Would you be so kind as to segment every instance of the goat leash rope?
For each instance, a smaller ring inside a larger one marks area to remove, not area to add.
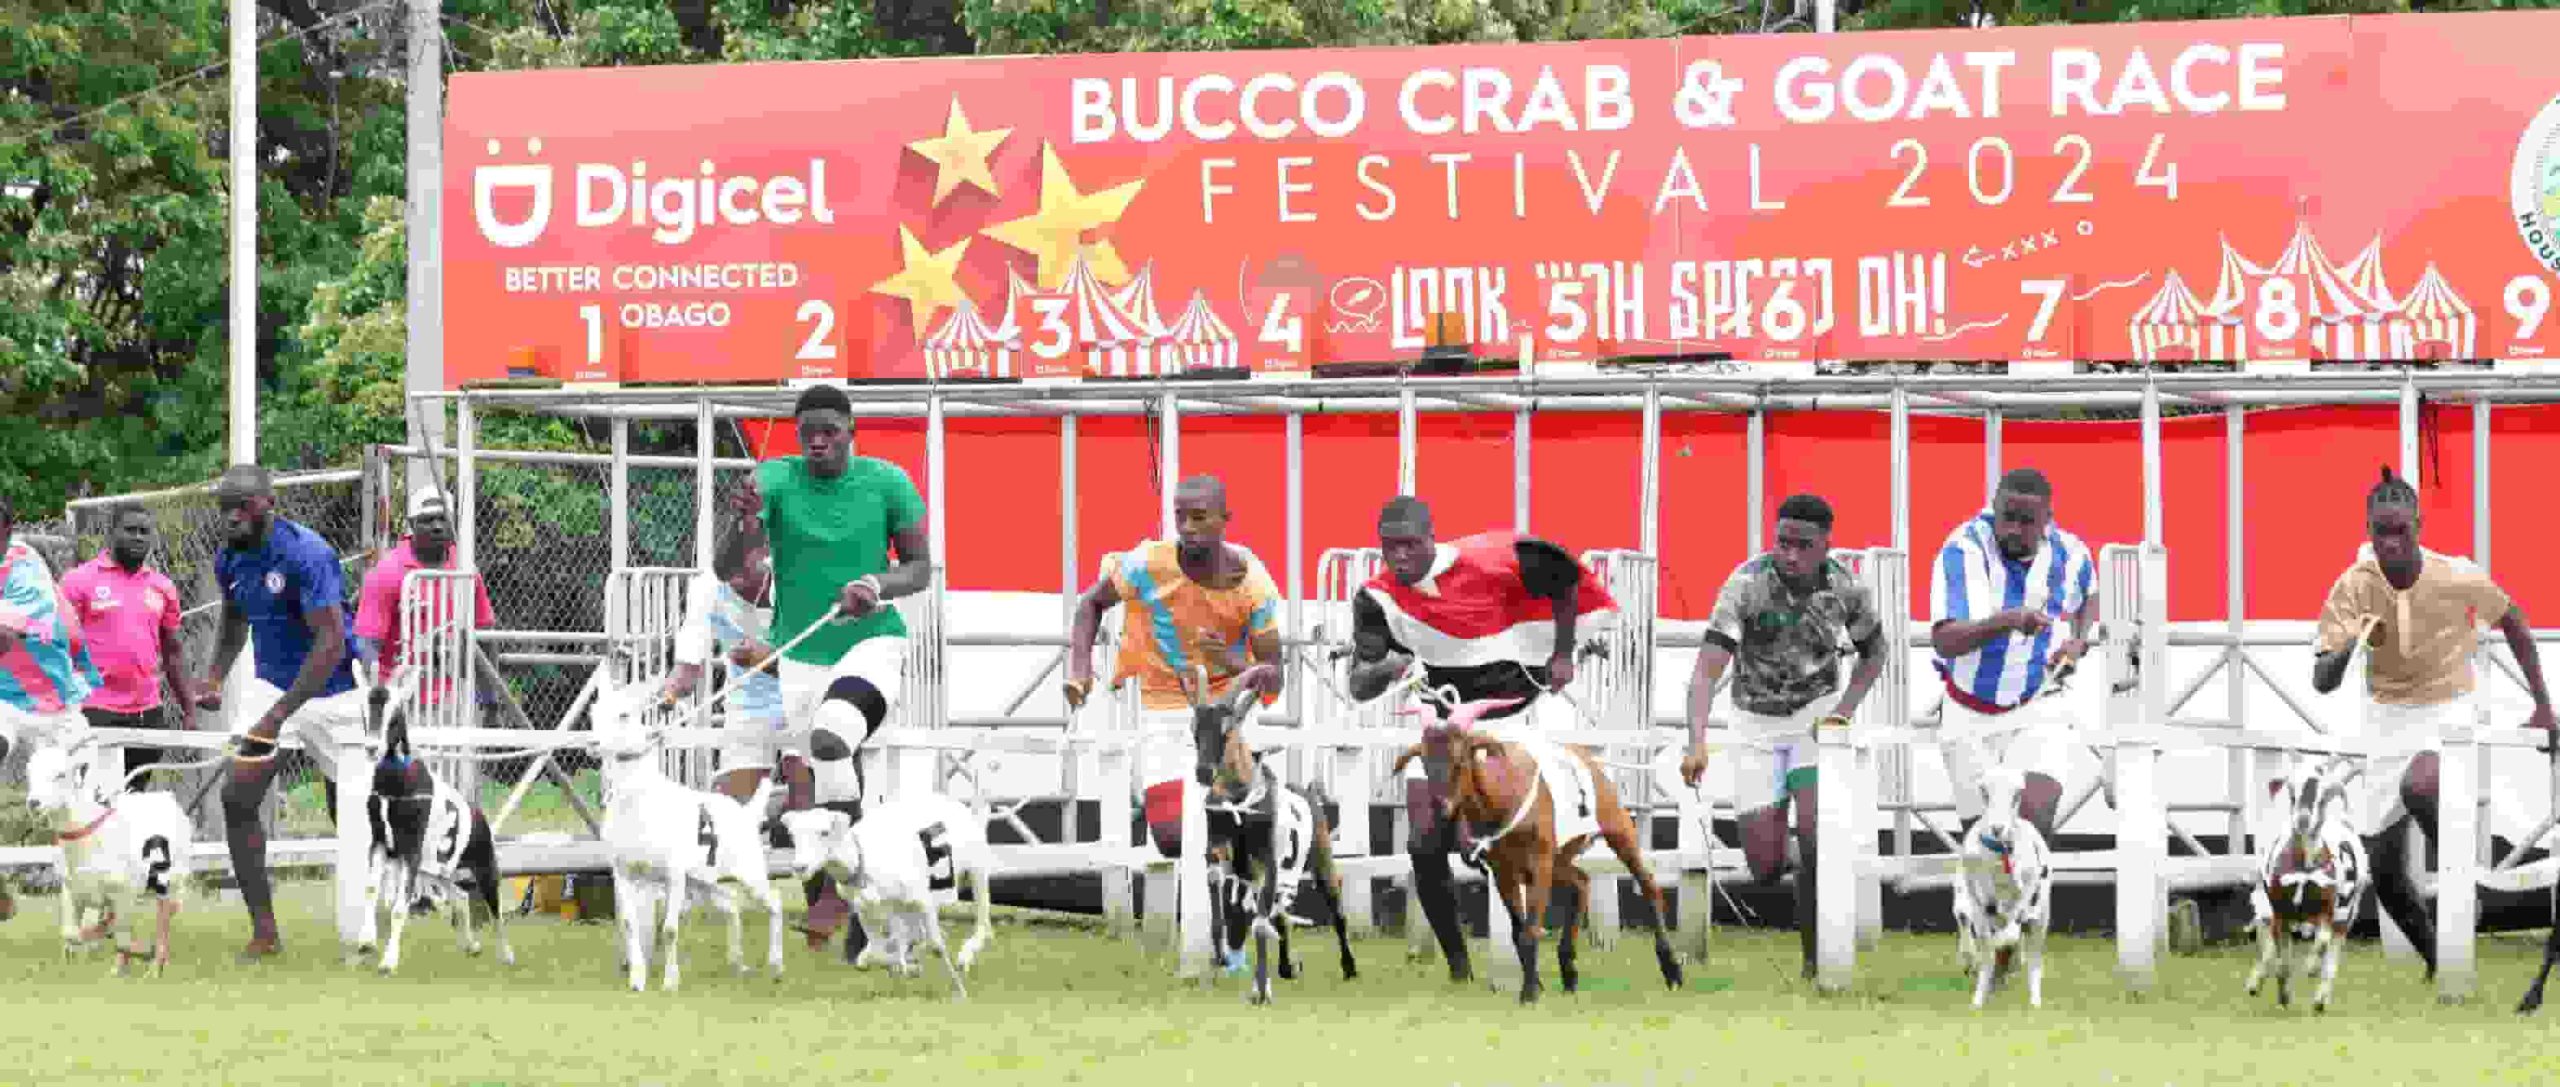
[[[665,727],[693,727],[698,720],[745,688],[746,680],[778,664],[786,654],[820,630],[832,624],[843,616],[844,609],[840,600],[823,615],[783,645],[777,648],[727,686],[720,695],[708,700],[685,716],[680,723],[672,720]],[[889,606],[887,599],[880,599],[874,608]]]

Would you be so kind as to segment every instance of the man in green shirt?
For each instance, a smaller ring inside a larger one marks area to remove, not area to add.
[[[801,455],[765,461],[731,501],[747,550],[768,549],[774,575],[772,645],[788,645],[835,606],[843,608],[839,619],[793,646],[776,668],[787,720],[808,730],[806,763],[785,739],[786,811],[826,806],[860,821],[862,785],[853,753],[883,725],[901,693],[908,646],[903,616],[887,602],[930,587],[931,547],[922,498],[904,470],[889,461],[852,455],[851,402],[840,388],[818,384],[803,391],[793,408]],[[823,873],[807,884],[809,912],[802,928],[813,950],[822,949],[839,924],[847,926],[846,961],[856,961],[867,941],[857,917]]]

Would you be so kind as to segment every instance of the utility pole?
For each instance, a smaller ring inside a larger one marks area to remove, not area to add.
[[[442,234],[442,41],[439,0],[408,0],[406,233],[407,243],[405,389],[411,396],[444,388],[441,238]],[[408,446],[420,449],[447,449],[444,408],[421,406],[405,412]],[[430,458],[414,457],[408,460],[408,487],[440,489],[441,469]]]
[[[257,12],[254,0],[229,0],[231,112],[229,120],[230,194],[229,247],[231,262],[229,286],[229,451],[233,464],[256,464],[257,320],[256,214],[257,208]]]

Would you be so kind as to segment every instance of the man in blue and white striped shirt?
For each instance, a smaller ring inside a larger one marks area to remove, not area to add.
[[[1959,816],[1970,825],[1984,810],[1979,784],[1992,765],[2023,772],[2022,813],[2050,840],[2066,782],[2076,727],[2057,700],[2035,700],[2058,671],[2083,657],[2099,611],[2092,552],[2078,537],[2052,524],[2052,487],[2042,472],[2026,467],[2003,475],[1989,509],[1953,529],[1932,565],[1931,642],[1946,691],[1940,738]],[[2067,617],[2071,624],[2067,635],[2056,624]]]
[[[786,718],[780,682],[773,669],[745,675],[773,651],[770,642],[772,573],[765,548],[749,548],[742,536],[733,535],[722,542],[711,572],[697,577],[689,587],[685,621],[675,640],[676,668],[664,688],[668,698],[687,695],[699,681],[716,645],[726,659],[727,683],[745,685],[725,705],[726,722],[714,790],[734,799],[745,801],[779,765],[788,792],[811,793],[812,770],[804,763],[808,727],[792,730]]]

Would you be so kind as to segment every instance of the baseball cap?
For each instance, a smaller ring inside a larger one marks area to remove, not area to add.
[[[411,492],[408,508],[408,517],[414,519],[425,516],[444,515],[449,513],[447,496],[436,490],[421,488]]]

